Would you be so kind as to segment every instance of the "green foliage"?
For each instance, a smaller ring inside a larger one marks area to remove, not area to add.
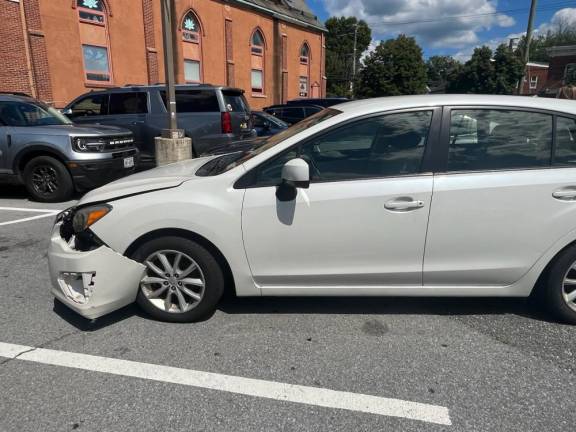
[[[447,92],[454,93],[497,94],[514,94],[517,84],[523,75],[523,66],[521,61],[505,44],[501,44],[496,50],[493,57],[493,52],[489,47],[485,46],[475,49],[471,59],[465,63],[461,70],[449,77],[449,82]]]
[[[371,41],[371,30],[363,20],[358,21],[355,17],[332,17],[327,20],[325,25],[328,30],[326,37],[326,59],[327,93],[331,96],[349,96],[349,84],[352,77],[352,72],[354,45],[354,34],[356,25],[358,25],[357,36],[356,64],[358,73],[360,66],[360,59],[362,55],[367,49]]]
[[[400,95],[421,94],[426,92],[427,73],[425,64],[422,57],[422,50],[417,44],[414,38],[401,35],[395,39],[391,39],[380,43],[373,52],[368,55],[364,61],[364,66],[360,74],[357,91],[357,97],[371,97]]]
[[[566,21],[560,21],[555,23],[554,27],[546,32],[545,34],[535,34],[531,40],[529,60],[539,62],[549,62],[549,57],[546,51],[549,47],[557,46],[572,45],[576,44],[576,28]],[[522,37],[518,45],[517,51],[518,55],[523,57],[523,54],[525,50],[526,42],[525,37]]]
[[[426,63],[428,86],[434,91],[445,91],[449,78],[460,71],[462,64],[450,56],[431,56]]]

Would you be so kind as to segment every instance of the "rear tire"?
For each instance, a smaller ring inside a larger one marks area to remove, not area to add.
[[[576,245],[572,245],[563,252],[557,258],[550,268],[545,288],[542,293],[542,297],[548,309],[554,317],[563,322],[571,324],[576,324]]]
[[[156,319],[171,322],[196,322],[205,319],[213,314],[223,294],[225,281],[224,274],[215,257],[201,245],[189,239],[171,236],[153,239],[140,246],[133,255],[133,259],[146,265],[146,272],[140,284],[136,301],[143,310]]]
[[[66,167],[61,162],[54,158],[49,156],[39,156],[30,160],[24,167],[23,176],[24,183],[30,195],[35,201],[44,202],[59,202],[66,201],[71,199],[74,191],[73,181],[71,176]]]

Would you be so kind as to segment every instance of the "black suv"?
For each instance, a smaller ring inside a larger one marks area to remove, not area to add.
[[[120,126],[130,129],[134,134],[136,145],[141,151],[141,164],[148,166],[153,165],[155,160],[155,147],[154,140],[168,124],[168,113],[166,107],[166,85],[153,85],[149,86],[128,86],[87,93],[77,98],[62,111],[76,123],[93,123]],[[210,152],[211,148],[235,141],[251,138],[257,136],[251,125],[250,109],[241,89],[205,84],[196,85],[176,85],[176,106],[178,114],[178,127],[185,130],[186,136],[192,138],[193,154],[197,156]]]

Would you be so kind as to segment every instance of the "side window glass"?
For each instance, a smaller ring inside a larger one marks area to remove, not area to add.
[[[556,134],[556,146],[553,164],[556,166],[576,166],[576,120],[562,117],[557,117]]]
[[[477,109],[479,110],[451,110],[451,116],[449,158],[448,163],[448,171],[465,171],[498,170],[541,167],[548,166],[550,161],[552,142],[552,115],[521,111],[503,110]]]
[[[335,128],[319,137],[312,140],[303,145],[299,152],[295,147],[258,168],[256,186],[265,186],[278,185],[281,180],[281,171],[284,164],[292,158],[301,157],[310,164],[312,181],[335,181],[408,175],[418,173],[422,162],[432,118],[432,111],[425,111],[390,114],[361,120],[345,126]]]
[[[220,108],[215,91],[209,90],[180,90],[176,92],[176,107],[178,112],[220,112]],[[166,92],[161,90],[161,95],[166,107]]]
[[[98,95],[92,95],[82,99],[71,106],[72,113],[71,117],[78,117],[93,116],[106,115],[108,112],[108,94],[102,94]]]
[[[135,93],[131,92],[132,93],[111,93],[110,98],[109,115],[131,114],[142,114],[148,112],[146,92],[139,92]]]

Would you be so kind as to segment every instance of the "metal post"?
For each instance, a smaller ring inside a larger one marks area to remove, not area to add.
[[[168,120],[167,129],[163,129],[161,137],[155,137],[155,148],[156,164],[160,166],[192,158],[192,142],[190,138],[185,136],[184,130],[178,129],[176,107],[174,50],[175,44],[173,36],[176,27],[174,16],[175,4],[174,0],[161,0],[164,59],[165,80],[167,89],[166,94],[166,105],[168,113]]]
[[[173,138],[175,132],[178,129],[177,122],[175,87],[174,53],[173,48],[173,12],[171,0],[161,0],[163,41],[164,53],[164,65],[167,90],[167,108],[169,115],[169,120],[167,133],[162,135],[168,138]]]
[[[357,52],[357,41],[358,21],[355,26],[354,33],[353,55],[352,74],[352,78],[350,82],[350,89],[351,97],[354,98],[354,89],[356,72]]]
[[[523,60],[524,66],[524,73],[522,78],[518,87],[518,94],[522,94],[523,80],[526,75],[528,70],[529,54],[530,46],[532,37],[533,25],[535,15],[537,0],[531,0],[531,4],[528,22],[525,43],[525,48]],[[529,84],[529,76],[527,80],[529,88]]]

